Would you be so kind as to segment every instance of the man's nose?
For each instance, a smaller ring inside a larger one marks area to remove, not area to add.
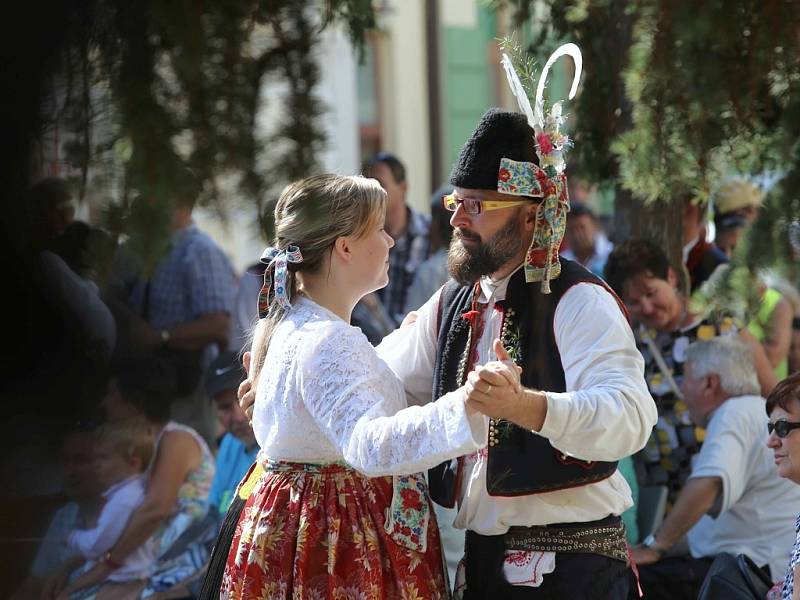
[[[470,224],[471,220],[470,217],[464,208],[463,203],[458,203],[456,206],[456,210],[454,211],[450,220],[450,224],[454,227],[458,227]]]

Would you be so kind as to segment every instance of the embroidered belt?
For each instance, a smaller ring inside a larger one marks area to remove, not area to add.
[[[278,472],[304,472],[316,474],[326,474],[354,470],[343,461],[337,461],[313,463],[309,462],[300,462],[277,460],[259,457],[258,460],[265,471]]]
[[[511,527],[504,537],[504,545],[507,550],[567,553],[585,553],[596,554],[624,562],[628,562],[628,552],[624,526],[619,518],[614,518],[582,524],[581,523],[545,526],[521,527]]]

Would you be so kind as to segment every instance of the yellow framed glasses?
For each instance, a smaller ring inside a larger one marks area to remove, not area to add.
[[[519,200],[486,200],[470,198],[462,198],[452,194],[443,196],[442,201],[444,208],[451,212],[455,212],[460,204],[463,206],[466,213],[475,215],[490,211],[525,204],[533,201],[529,199]]]

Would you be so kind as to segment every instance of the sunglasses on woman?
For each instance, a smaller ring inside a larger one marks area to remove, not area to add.
[[[800,428],[800,422],[791,422],[784,420],[779,420],[773,423],[768,421],[767,426],[768,432],[770,435],[774,431],[779,438],[785,438],[792,430]]]
[[[488,200],[469,198],[463,198],[452,194],[443,196],[442,201],[444,208],[451,212],[455,212],[459,205],[463,205],[465,212],[469,214],[476,215],[485,212],[525,204],[533,200]]]

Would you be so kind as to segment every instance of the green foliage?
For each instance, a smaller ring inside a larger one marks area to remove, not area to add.
[[[261,210],[288,182],[319,170],[317,158],[325,140],[318,120],[324,109],[314,92],[320,74],[314,54],[321,30],[331,22],[344,21],[357,48],[362,46],[366,30],[374,26],[374,13],[370,0],[220,0],[200,5],[184,0],[174,2],[95,0],[71,5],[68,42],[64,50],[59,83],[53,97],[51,116],[79,133],[72,145],[73,163],[81,165],[84,184],[88,169],[107,184],[113,218],[109,223],[127,236],[150,265],[164,252],[163,233],[174,203],[194,198],[224,215],[226,194],[251,199]],[[268,102],[277,122],[264,128],[255,119]],[[136,197],[147,210],[131,213]],[[285,94],[268,94],[265,90],[285,87]]]
[[[494,7],[514,5],[516,19],[538,33],[529,51],[541,59],[566,40],[579,44],[584,56],[585,74],[577,102],[573,103],[575,150],[573,154],[583,177],[599,183],[611,180],[622,191],[647,204],[660,205],[692,199],[701,203],[712,197],[723,178],[733,174],[756,174],[766,170],[786,173],[785,179],[770,193],[759,218],[733,262],[734,269],[719,281],[713,295],[718,305],[748,296],[734,280],[746,271],[750,281],[767,265],[795,278],[798,267],[788,247],[788,224],[800,215],[800,152],[800,12],[793,1],[711,0],[704,2],[681,2],[674,0],[524,0],[512,3],[497,0]]]
[[[512,34],[497,41],[501,51],[508,55],[521,82],[527,94],[532,106],[535,99],[536,85],[539,75],[536,68],[536,62],[526,49],[517,39],[516,34]]]

